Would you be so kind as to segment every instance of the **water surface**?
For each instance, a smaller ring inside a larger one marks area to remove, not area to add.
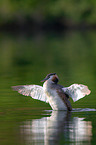
[[[70,144],[75,145],[90,144],[96,144],[96,111],[92,109],[96,109],[96,35],[95,31],[66,31],[61,34],[53,33],[41,33],[33,35],[22,34],[20,35],[7,34],[1,33],[0,36],[0,145],[37,145],[44,144],[49,145],[60,144],[58,145]],[[74,103],[70,98],[73,109],[73,111],[69,113],[64,111],[62,112],[47,111],[51,109],[49,105],[43,102],[35,100],[30,97],[26,97],[17,93],[17,92],[12,91],[11,86],[18,85],[29,84],[33,84],[42,85],[41,81],[46,75],[46,74],[53,72],[56,72],[58,75],[60,80],[60,84],[64,86],[68,86],[74,83],[78,83],[87,85],[91,91],[90,95],[85,97]]]
[[[80,115],[75,115],[74,113],[65,111],[52,111],[52,114],[51,112],[50,117],[43,117],[40,119],[36,119],[24,121],[20,126],[21,140],[27,144],[42,145],[50,145],[67,144],[74,144],[79,145],[84,144],[89,145],[92,143],[93,131],[92,121],[91,120],[87,120],[85,116],[84,118],[84,115],[78,116]],[[94,116],[95,115],[94,117],[96,117],[95,112]],[[96,111],[95,109],[94,111]]]

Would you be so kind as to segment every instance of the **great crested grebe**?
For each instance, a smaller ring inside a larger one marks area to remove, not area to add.
[[[72,98],[74,102],[80,99],[81,97],[82,99],[85,95],[89,95],[91,91],[89,90],[87,86],[80,84],[74,84],[68,87],[63,87],[63,86],[58,84],[59,79],[57,75],[55,74],[57,73],[51,73],[47,75],[41,82],[44,82],[43,87],[38,85],[28,85],[12,86],[13,90],[17,91],[21,94],[25,95],[26,96],[31,96],[32,98],[40,100],[50,104],[51,108],[54,110],[67,110],[71,111],[72,109],[71,102],[70,104],[69,97],[71,97]]]

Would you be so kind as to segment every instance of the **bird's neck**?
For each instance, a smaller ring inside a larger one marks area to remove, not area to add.
[[[55,75],[52,79],[52,81],[56,84],[57,84],[59,80]]]
[[[47,80],[46,83],[45,81],[43,85],[44,91],[47,91],[51,89],[53,83],[54,84],[56,83],[51,80]]]

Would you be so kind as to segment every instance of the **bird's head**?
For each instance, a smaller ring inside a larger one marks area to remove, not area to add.
[[[53,83],[57,83],[59,80],[58,75],[57,77],[56,73],[51,73],[47,75],[41,82],[48,81],[52,81]]]

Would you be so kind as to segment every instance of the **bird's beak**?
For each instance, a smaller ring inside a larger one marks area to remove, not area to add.
[[[44,79],[40,81],[43,82],[47,80],[49,78],[44,78]]]

